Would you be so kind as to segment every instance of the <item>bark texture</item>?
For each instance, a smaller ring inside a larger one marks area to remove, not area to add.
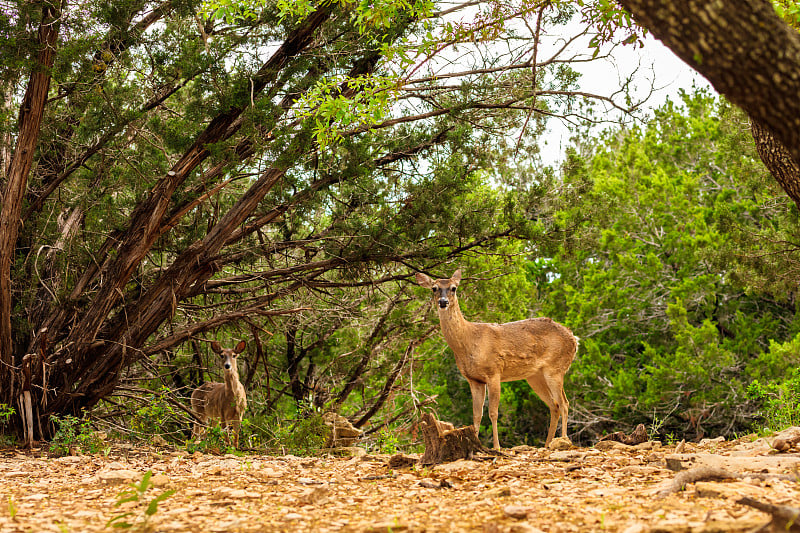
[[[763,0],[723,0],[712,2],[692,0],[682,2],[655,0],[619,0],[621,4],[645,27],[689,65],[707,78],[714,88],[748,113],[753,122],[762,159],[765,155],[763,141],[770,132],[775,139],[769,143],[782,145],[796,168],[800,158],[800,45],[800,34],[777,16],[770,2]],[[775,156],[774,148],[767,148],[765,163],[790,197],[800,206],[800,186],[797,173],[782,173],[778,167],[786,162],[785,157]]]
[[[438,464],[463,459],[471,459],[476,452],[490,452],[480,442],[472,425],[456,429],[452,424],[439,421],[430,413],[425,413],[420,422],[420,426],[425,448],[425,452],[419,462],[424,465]]]
[[[14,396],[14,377],[10,369],[14,367],[13,354],[12,314],[13,296],[11,281],[11,266],[15,258],[16,243],[20,227],[20,219],[27,183],[40,133],[51,77],[51,71],[56,55],[55,47],[58,34],[59,7],[57,2],[43,4],[42,19],[38,32],[39,49],[35,61],[35,68],[30,77],[19,115],[19,133],[16,146],[8,170],[0,217],[0,393],[7,398]],[[2,391],[8,386],[11,391]]]

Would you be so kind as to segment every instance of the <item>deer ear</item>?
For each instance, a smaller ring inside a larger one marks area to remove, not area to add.
[[[418,284],[425,288],[431,289],[433,285],[432,280],[428,276],[420,272],[415,273],[415,278]]]
[[[212,351],[218,354],[222,351],[221,345],[216,341],[212,341],[211,343],[211,347]]]
[[[450,279],[457,287],[461,280],[461,269],[457,269],[451,277]]]
[[[246,342],[243,340],[238,343],[234,349],[234,352],[238,354],[244,351],[244,350],[246,346]]]

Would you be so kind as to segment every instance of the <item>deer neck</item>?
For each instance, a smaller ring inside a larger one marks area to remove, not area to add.
[[[459,355],[467,351],[468,338],[470,334],[469,330],[470,322],[467,321],[462,314],[457,300],[453,299],[451,303],[444,309],[438,307],[438,312],[443,335],[449,346]]]
[[[237,368],[233,367],[230,371],[225,371],[224,375],[226,391],[231,394],[235,394],[240,384]]]

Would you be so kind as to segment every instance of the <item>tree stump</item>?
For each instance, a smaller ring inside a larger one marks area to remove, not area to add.
[[[601,437],[598,441],[613,441],[622,443],[631,446],[643,443],[649,440],[645,426],[640,423],[630,435],[623,433],[625,432],[620,431]]]
[[[425,413],[420,422],[420,427],[426,451],[420,460],[420,464],[427,465],[437,464],[454,461],[461,459],[471,459],[475,452],[491,453],[492,452],[481,444],[472,425],[456,429],[451,423],[439,421],[430,413]]]

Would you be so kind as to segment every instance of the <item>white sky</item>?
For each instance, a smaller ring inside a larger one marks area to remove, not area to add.
[[[609,95],[620,87],[620,81],[638,68],[638,72],[634,79],[635,94],[644,98],[650,90],[652,79],[657,90],[652,94],[643,107],[647,111],[657,108],[669,98],[678,102],[680,89],[691,91],[693,86],[708,88],[715,94],[707,80],[688,66],[659,41],[648,34],[643,48],[631,46],[619,46],[613,52],[613,64],[609,62],[595,62],[573,65],[574,69],[582,72],[581,89],[590,92]],[[557,120],[550,120],[545,138],[546,144],[541,145],[543,162],[547,165],[558,164],[563,158],[564,151],[569,145],[569,134],[565,126]]]

